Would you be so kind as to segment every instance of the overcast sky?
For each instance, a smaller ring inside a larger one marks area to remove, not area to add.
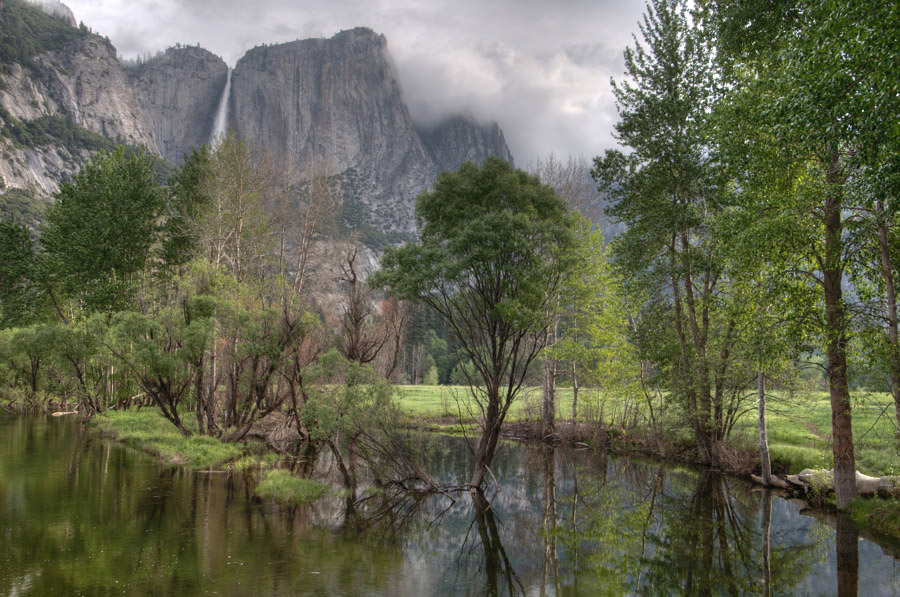
[[[610,132],[617,115],[609,84],[610,76],[622,77],[622,51],[630,42],[645,4],[639,0],[186,0],[65,0],[78,20],[111,39],[122,56],[133,57],[178,43],[198,44],[223,57],[230,66],[251,46],[312,37],[328,37],[343,29],[365,25],[386,36],[413,118],[422,123],[432,122],[451,111],[468,110],[480,120],[498,120],[519,167],[554,151],[558,156],[579,155],[592,157],[615,144]]]

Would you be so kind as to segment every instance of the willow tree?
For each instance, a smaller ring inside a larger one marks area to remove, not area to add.
[[[480,487],[492,461],[506,414],[522,387],[528,369],[545,344],[552,319],[548,314],[561,284],[573,267],[572,253],[576,243],[574,224],[563,201],[536,177],[516,169],[502,160],[490,158],[480,167],[466,162],[457,171],[441,173],[433,191],[420,194],[416,203],[416,217],[421,230],[420,241],[385,251],[381,269],[372,280],[401,297],[427,304],[445,322],[458,349],[472,362],[467,374],[471,394],[481,413],[482,434],[475,449],[475,465],[469,486]]]

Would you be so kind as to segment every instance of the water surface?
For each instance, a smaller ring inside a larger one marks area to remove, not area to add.
[[[354,506],[338,493],[307,508],[288,508],[253,498],[253,475],[189,471],[159,464],[144,454],[96,437],[70,419],[0,418],[0,595],[474,595],[766,594],[829,595],[838,593],[868,595],[900,595],[900,562],[892,556],[898,546],[866,540],[846,521],[827,523],[799,513],[801,506],[756,490],[741,480],[687,469],[676,469],[587,451],[575,452],[505,444],[493,468],[501,490],[491,487],[483,499],[462,494],[401,501],[378,496]],[[469,456],[463,439],[430,436],[421,440],[433,475],[449,482],[464,482]]]

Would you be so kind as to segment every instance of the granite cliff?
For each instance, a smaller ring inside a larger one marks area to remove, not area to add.
[[[467,116],[452,116],[436,127],[425,130],[412,122],[384,37],[365,27],[344,31],[329,39],[313,39],[253,48],[238,61],[231,74],[222,59],[199,47],[177,47],[141,62],[123,65],[109,41],[81,27],[73,27],[74,17],[54,2],[47,2],[48,15],[22,0],[2,0],[0,9],[0,193],[15,187],[47,198],[97,150],[118,143],[142,147],[175,165],[189,152],[212,138],[217,113],[236,132],[275,158],[288,183],[301,183],[312,164],[338,177],[345,196],[345,222],[397,239],[414,234],[413,198],[432,183],[439,171],[493,155],[513,160],[497,123],[482,124]],[[38,36],[22,37],[22,31],[44,31]],[[29,27],[13,27],[26,21]]]
[[[169,49],[161,56],[126,69],[138,104],[144,115],[144,123],[157,145],[160,156],[174,164],[180,164],[187,153],[210,140],[215,111],[225,86],[228,67],[222,59],[199,47],[179,47]]]

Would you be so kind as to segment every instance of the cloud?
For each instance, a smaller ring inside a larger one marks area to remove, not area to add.
[[[520,166],[553,151],[558,155],[596,155],[615,144],[610,133],[616,114],[608,78],[622,76],[622,54],[644,6],[633,0],[598,1],[594,0],[373,0],[364,3],[357,0],[260,0],[253,2],[238,0],[68,0],[77,18],[112,41],[123,56],[132,57],[161,50],[176,43],[199,44],[233,64],[248,49],[262,43],[275,43],[310,37],[328,37],[343,29],[364,25],[386,35],[413,118],[424,125],[433,124],[451,112],[467,111],[482,120],[497,120]]]

